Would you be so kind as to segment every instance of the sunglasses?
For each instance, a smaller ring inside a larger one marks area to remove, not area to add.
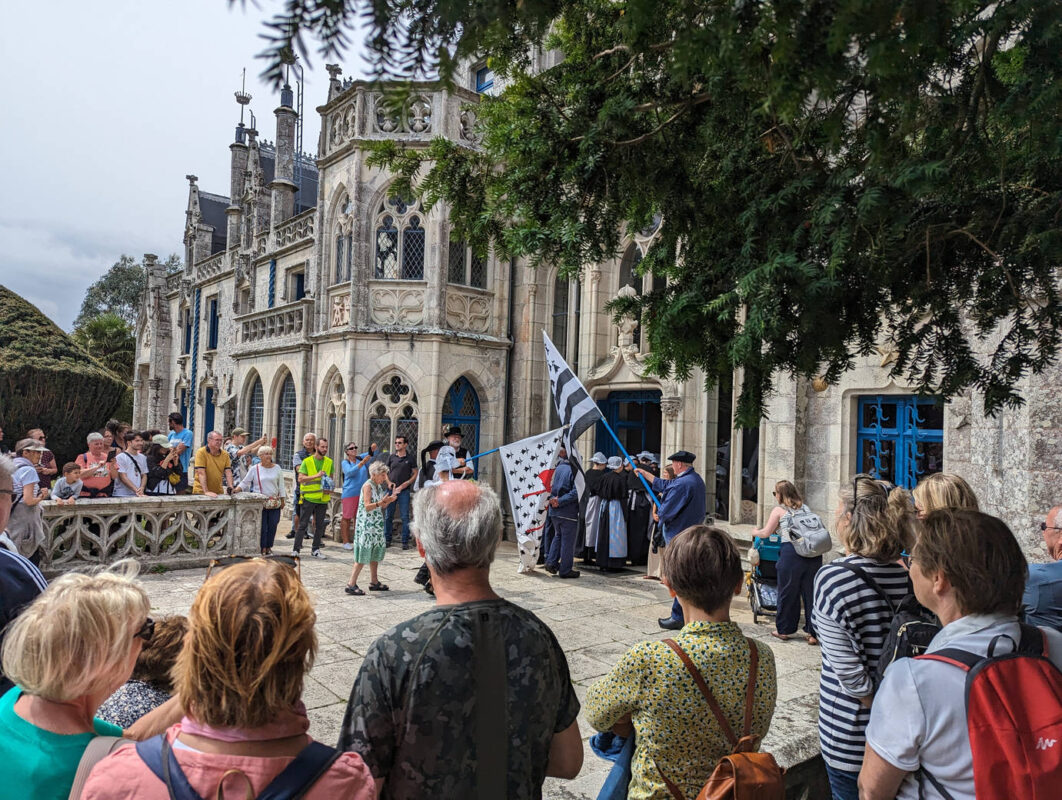
[[[155,622],[152,618],[148,617],[138,631],[135,633],[133,639],[137,638],[141,639],[146,643],[150,642],[153,636],[155,628]]]
[[[357,448],[352,446],[353,447],[347,447],[346,450],[347,452],[356,451]]]
[[[1042,531],[1051,530],[1062,530],[1062,526],[1051,526],[1047,525],[1046,521],[1040,523],[1039,529]]]

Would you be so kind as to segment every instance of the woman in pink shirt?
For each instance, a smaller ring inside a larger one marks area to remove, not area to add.
[[[312,665],[316,649],[315,613],[307,593],[292,567],[280,563],[256,560],[231,566],[210,577],[200,590],[189,613],[189,631],[175,668],[175,688],[187,715],[164,735],[140,744],[159,765],[169,759],[172,784],[177,785],[183,778],[200,798],[241,798],[258,796],[313,742],[307,734],[309,722],[300,700],[305,674]],[[170,800],[170,790],[133,745],[125,745],[101,761],[91,772],[81,800]],[[303,796],[309,800],[342,797],[354,800],[374,800],[374,780],[359,754],[345,751],[336,758]],[[311,783],[314,770],[300,776],[304,785]]]

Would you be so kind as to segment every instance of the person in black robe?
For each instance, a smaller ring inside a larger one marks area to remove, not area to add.
[[[627,523],[629,490],[628,485],[628,478],[621,459],[614,456],[608,460],[608,470],[603,474],[597,493],[601,501],[601,516],[593,562],[603,571],[617,570],[625,566],[627,558]]]
[[[584,473],[585,489],[580,502],[578,538],[576,543],[584,563],[591,563],[596,549],[600,518],[600,499],[597,492],[606,470],[607,458],[601,453],[596,451],[591,460],[592,468]]]
[[[628,559],[632,565],[643,566],[647,564],[650,541],[650,529],[652,521],[652,502],[641,480],[628,466],[627,471],[630,500],[628,507]],[[650,469],[649,453],[643,452],[638,454],[639,466],[646,469]]]

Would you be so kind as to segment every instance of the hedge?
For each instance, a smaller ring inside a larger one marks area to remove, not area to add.
[[[48,437],[47,443],[60,465],[86,450],[85,437],[91,431],[101,428],[121,404],[128,384],[93,358],[32,304],[0,284],[0,423],[4,431],[4,442],[10,448],[31,429],[37,427],[44,429]]]

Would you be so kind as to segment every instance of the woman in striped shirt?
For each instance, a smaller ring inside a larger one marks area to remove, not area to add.
[[[894,612],[865,578],[869,577],[886,593],[894,607],[910,591],[907,572],[899,562],[900,554],[912,544],[915,519],[905,493],[895,491],[891,499],[885,488],[870,476],[861,474],[841,489],[837,517],[837,532],[847,555],[820,568],[815,579],[813,621],[822,649],[819,721],[820,745],[835,800],[858,800],[857,777],[862,764],[871,701],[875,688],[873,676]]]

